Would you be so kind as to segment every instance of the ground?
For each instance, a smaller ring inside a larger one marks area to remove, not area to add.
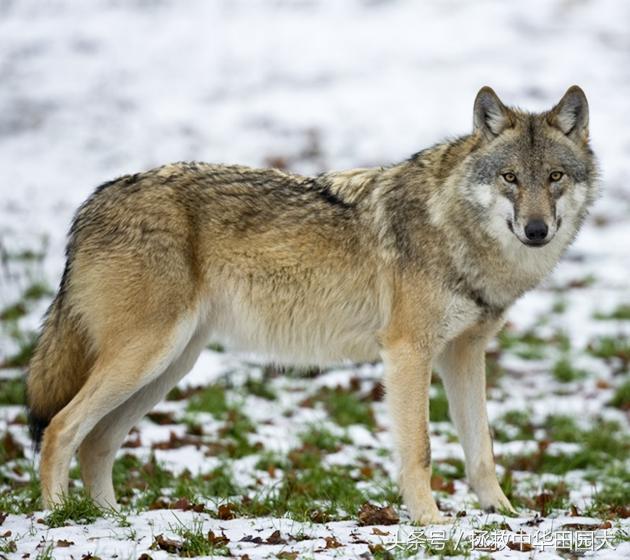
[[[255,558],[368,558],[454,556],[505,558],[571,558],[588,551],[589,558],[630,558],[630,223],[630,128],[623,124],[630,97],[630,5],[622,0],[532,0],[526,3],[382,0],[253,2],[96,1],[91,3],[0,0],[0,481],[0,558],[120,558],[227,555]],[[191,374],[130,434],[114,468],[122,512],[100,511],[83,496],[75,464],[72,495],[62,509],[41,512],[35,457],[24,425],[23,378],[37,328],[61,276],[64,239],[73,211],[97,184],[115,176],[171,161],[197,160],[277,166],[304,173],[397,161],[443,137],[469,131],[474,93],[487,82],[509,103],[537,110],[550,107],[573,82],[583,86],[590,101],[592,141],[602,167],[602,194],[577,241],[549,280],[514,306],[505,329],[488,351],[488,398],[500,481],[519,511],[518,516],[482,513],[464,478],[462,457],[439,379],[432,386],[431,419],[435,495],[451,526],[413,527],[396,493],[395,464],[382,395],[382,365],[351,365],[323,371],[280,370],[213,345],[205,350]]]

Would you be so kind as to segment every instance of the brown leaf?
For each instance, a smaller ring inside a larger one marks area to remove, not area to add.
[[[451,480],[446,480],[439,475],[432,475],[431,480],[431,489],[435,491],[442,491],[451,494],[455,494],[454,482]]]
[[[0,538],[7,538],[11,536],[12,535],[12,531],[11,530],[7,530],[5,533],[1,534],[0,533]]]
[[[381,507],[375,506],[369,503],[365,503],[361,508],[358,514],[359,525],[365,526],[368,525],[388,525],[397,524],[399,521],[399,517],[391,506]]]
[[[234,503],[228,502],[229,503],[221,504],[218,508],[217,514],[219,519],[224,520],[230,520],[236,517],[235,509],[236,511],[236,506]]]
[[[281,170],[287,170],[289,165],[287,157],[279,155],[270,155],[265,158],[265,166]]]
[[[370,396],[372,401],[379,402],[383,400],[385,394],[384,385],[380,382],[376,382],[373,386],[370,392]]]
[[[154,423],[160,425],[164,425],[175,424],[176,420],[174,414],[171,412],[167,412],[153,411],[146,415],[147,418]]]
[[[525,542],[517,542],[510,540],[507,542],[507,546],[510,550],[519,551],[529,551],[533,550],[534,547],[529,543]]]
[[[203,504],[199,504],[191,502],[186,498],[181,498],[167,505],[168,509],[180,509],[184,511],[193,511],[197,513],[201,513],[205,511]]]
[[[279,530],[275,530],[266,540],[266,544],[275,545],[282,544],[286,544],[287,542],[286,540],[281,537],[281,534]]]
[[[138,557],[138,560],[153,560],[151,556],[145,552]]]
[[[310,520],[314,523],[324,523],[328,522],[330,516],[326,513],[316,509],[316,510],[311,511],[309,516]]]
[[[200,448],[202,441],[197,437],[187,435],[181,436],[176,435],[174,431],[170,431],[169,438],[167,441],[156,442],[152,444],[151,448],[154,449],[167,450],[176,449],[190,445]]]
[[[0,513],[0,525],[2,525],[7,518],[8,516],[8,514],[1,512]]]
[[[155,537],[154,542],[151,548],[156,548],[167,552],[172,554],[177,553],[182,549],[182,542],[167,538],[162,535],[164,534],[160,534]]]
[[[134,434],[133,438],[130,438],[126,439],[122,446],[124,448],[137,448],[142,446],[142,443],[139,432],[138,432]]]
[[[64,547],[69,547],[75,544],[73,541],[66,540],[62,539],[60,539],[56,541],[56,546],[59,547],[66,548]]]
[[[214,546],[224,546],[230,543],[229,539],[222,531],[221,535],[215,535],[211,529],[208,533],[207,538],[208,542]]]
[[[295,560],[298,556],[298,552],[291,551],[293,552],[286,551],[282,551],[276,555],[276,557],[282,560]]]
[[[92,554],[92,553],[89,552],[83,555],[82,554],[81,560],[101,560],[101,558]]]
[[[326,544],[325,549],[333,549],[338,548],[343,546],[343,544],[338,541],[334,536],[330,537],[324,537],[325,539]]]
[[[20,459],[24,457],[23,449],[22,445],[17,442],[10,432],[7,432],[2,440],[2,445],[4,448],[4,455],[5,461],[16,459]]]
[[[384,536],[390,535],[391,534],[387,531],[380,530],[377,526],[372,529],[372,533],[373,535]]]
[[[610,513],[620,518],[625,519],[630,517],[630,507],[626,506],[612,506],[609,510]]]
[[[573,504],[570,505],[570,510],[568,514],[571,517],[575,517],[580,516],[580,513],[577,507]]]
[[[262,544],[263,542],[262,538],[259,536],[254,537],[251,535],[247,535],[243,537],[242,537],[239,542],[250,542],[256,544]]]

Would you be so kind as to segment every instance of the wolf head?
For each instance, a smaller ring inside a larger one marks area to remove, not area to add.
[[[478,139],[478,147],[470,156],[466,172],[467,196],[471,203],[483,217],[480,221],[491,236],[504,240],[516,238],[525,245],[531,247],[542,247],[561,237],[568,242],[574,236],[586,215],[588,207],[596,195],[596,168],[593,154],[588,143],[588,104],[584,92],[577,86],[572,86],[550,111],[538,114],[533,114],[506,107],[490,87],[480,89],[474,104],[474,134]]]

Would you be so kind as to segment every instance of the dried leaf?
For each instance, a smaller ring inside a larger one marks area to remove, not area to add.
[[[164,534],[160,534],[155,537],[152,548],[157,549],[163,550],[167,552],[172,554],[177,553],[182,549],[182,542],[167,538],[162,535]]]
[[[335,549],[343,546],[344,545],[333,536],[329,537],[325,537],[325,540],[326,544],[325,549]]]
[[[229,539],[222,531],[221,535],[215,535],[213,531],[209,530],[207,537],[208,542],[215,546],[224,546],[230,543]]]
[[[433,475],[431,478],[431,489],[435,491],[442,491],[451,494],[455,493],[454,483],[452,480],[448,480],[448,481],[439,475]]]
[[[361,508],[358,515],[359,525],[365,526],[368,525],[388,525],[397,524],[399,521],[399,517],[391,506],[381,507],[375,506],[369,503],[365,503]]]
[[[73,541],[71,541],[63,539],[60,539],[56,541],[56,546],[59,547],[66,548],[64,547],[69,547],[75,544]]]
[[[279,530],[275,530],[266,540],[266,544],[275,545],[282,544],[286,544],[287,542],[286,540],[281,537],[281,534]]]
[[[518,551],[529,551],[533,550],[534,547],[529,543],[525,542],[517,542],[509,540],[507,543],[507,547],[511,550]]]
[[[230,520],[236,518],[236,512],[235,514],[236,506],[234,503],[228,502],[229,503],[221,504],[218,508],[217,514],[219,519],[224,520]]]

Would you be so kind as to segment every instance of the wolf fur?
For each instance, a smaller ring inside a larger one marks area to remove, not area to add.
[[[115,454],[131,428],[188,372],[210,337],[236,348],[260,353],[279,363],[305,365],[384,360],[386,393],[400,465],[400,489],[412,519],[426,524],[443,521],[430,490],[429,387],[433,367],[441,373],[448,397],[451,414],[464,448],[469,481],[484,508],[512,508],[497,482],[485,402],[484,347],[503,324],[506,310],[518,297],[535,286],[550,272],[575,236],[596,193],[596,165],[588,143],[588,105],[582,90],[574,85],[551,111],[535,115],[506,107],[489,87],[483,88],[475,100],[473,133],[426,149],[397,165],[304,177],[276,170],[181,162],[104,183],[78,210],[70,231],[66,266],[59,290],[47,314],[30,367],[27,391],[34,438],[43,438],[40,473],[45,507],[52,507],[67,493],[69,462],[78,449],[83,481],[94,499],[104,506],[116,504],[111,472]],[[537,223],[537,238],[530,243],[526,228]]]

